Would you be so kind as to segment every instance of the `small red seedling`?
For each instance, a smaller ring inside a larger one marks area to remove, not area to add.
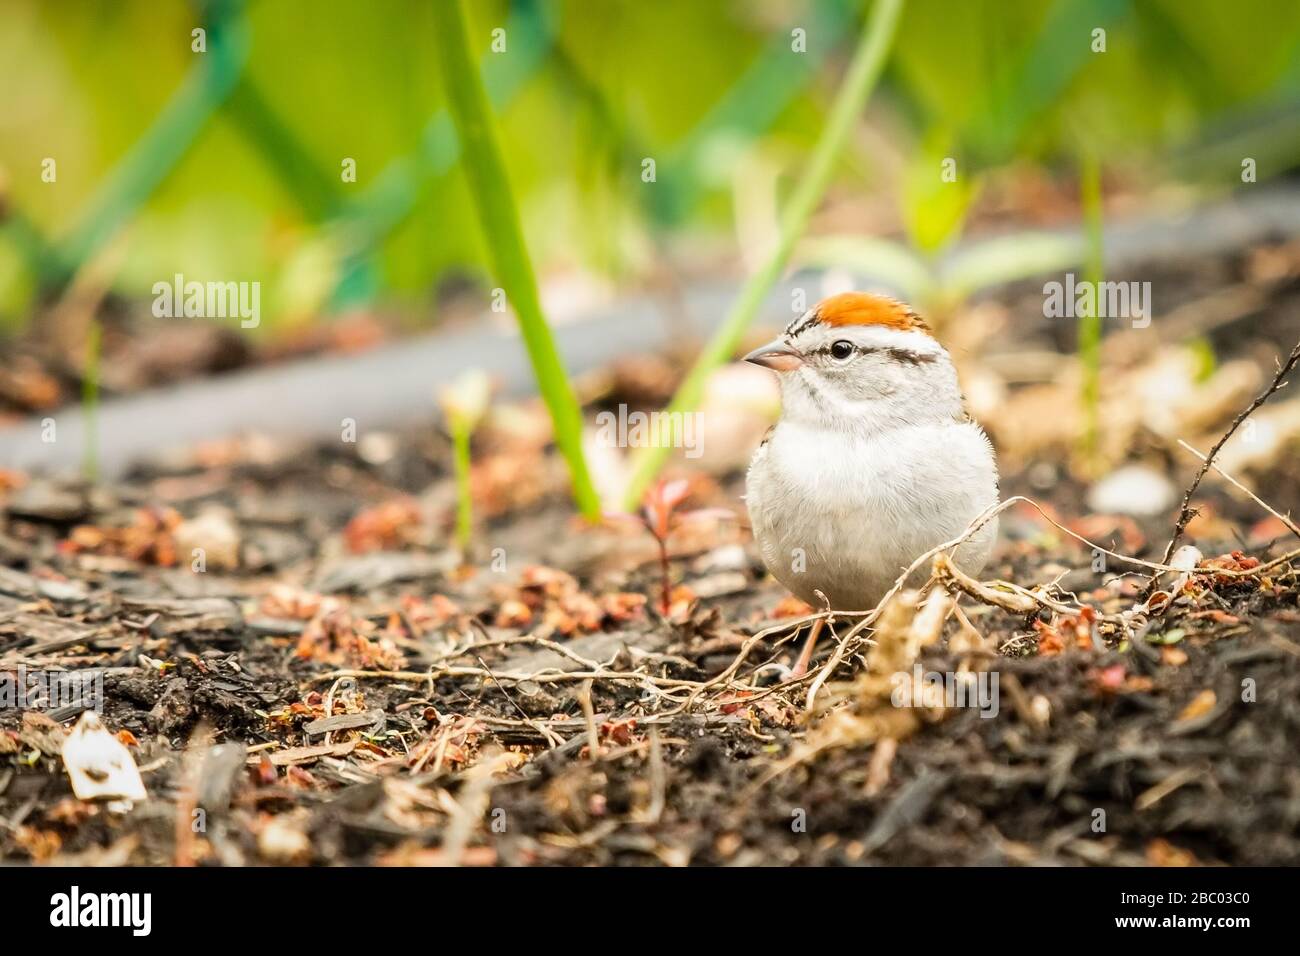
[[[667,541],[675,525],[674,511],[686,498],[689,492],[689,483],[683,479],[668,481],[661,479],[649,488],[643,501],[643,520],[647,529],[656,540],[659,550],[661,582],[661,611],[665,616],[669,613],[671,584],[669,558]]]
[[[732,517],[732,513],[724,509],[701,509],[679,512],[679,508],[689,495],[690,483],[687,479],[659,480],[647,491],[643,500],[643,510],[639,520],[655,539],[658,546],[661,582],[660,611],[666,617],[671,611],[671,579],[668,540],[671,534],[685,522],[699,520]]]

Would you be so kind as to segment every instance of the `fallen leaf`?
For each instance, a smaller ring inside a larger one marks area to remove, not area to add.
[[[813,608],[805,602],[793,596],[786,596],[778,602],[771,614],[772,618],[777,619],[795,618],[807,616],[813,613]]]
[[[1175,846],[1163,838],[1157,838],[1152,840],[1146,845],[1145,854],[1147,862],[1152,866],[1165,867],[1187,867],[1198,866],[1199,862],[1190,851]]]
[[[601,738],[607,742],[620,746],[628,746],[632,741],[638,722],[634,719],[628,719],[602,723],[599,729]]]
[[[27,711],[23,713],[21,729],[18,734],[18,740],[23,744],[42,754],[52,757],[60,755],[64,746],[67,734],[62,726],[47,715],[38,711]]]
[[[1096,619],[1096,613],[1092,607],[1083,607],[1077,615],[1054,614],[1051,622],[1047,623],[1037,619],[1033,621],[1033,626],[1038,635],[1038,649],[1040,655],[1047,656],[1058,654],[1071,647],[1080,650],[1093,650],[1093,630]]]
[[[64,553],[87,553],[124,558],[141,563],[169,567],[177,564],[177,550],[173,535],[183,519],[171,508],[137,508],[132,525],[124,527],[80,525],[73,528],[68,538],[58,545]]]
[[[355,554],[392,550],[412,540],[412,531],[422,526],[422,516],[417,502],[404,496],[362,511],[352,518],[344,529],[343,536],[349,550]]]
[[[13,839],[16,844],[28,853],[32,860],[41,862],[49,859],[58,853],[62,846],[62,839],[58,833],[51,830],[43,830],[27,825],[21,825],[13,832]]]
[[[1214,707],[1217,701],[1216,693],[1211,689],[1205,689],[1198,693],[1179,715],[1177,721],[1181,722],[1193,720],[1210,712]]]
[[[1166,646],[1161,648],[1161,655],[1163,663],[1170,666],[1180,666],[1186,663],[1189,659],[1187,653],[1182,648]]]

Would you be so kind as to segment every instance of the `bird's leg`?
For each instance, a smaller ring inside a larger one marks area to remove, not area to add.
[[[813,623],[808,637],[802,649],[799,657],[791,673],[791,679],[797,679],[806,674],[821,630],[825,623],[826,618],[818,618]]]

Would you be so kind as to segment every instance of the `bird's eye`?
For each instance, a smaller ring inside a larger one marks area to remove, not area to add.
[[[831,345],[831,355],[838,360],[844,360],[850,357],[854,351],[854,347],[852,343],[846,340],[838,340]]]

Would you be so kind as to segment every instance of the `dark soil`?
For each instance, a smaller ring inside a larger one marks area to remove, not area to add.
[[[803,686],[778,683],[799,648],[794,634],[774,632],[751,650],[740,673],[750,691],[712,685],[684,708],[688,694],[732,664],[747,636],[797,611],[762,572],[740,522],[707,523],[673,536],[674,604],[662,615],[654,542],[637,527],[582,528],[570,514],[554,455],[487,436],[477,450],[476,493],[482,523],[466,562],[448,548],[453,498],[445,439],[431,429],[370,444],[291,449],[236,442],[95,490],[33,480],[6,493],[0,537],[0,670],[104,668],[103,723],[127,740],[149,795],[125,814],[73,798],[58,746],[77,709],[0,710],[0,860],[97,863],[844,864],[1286,864],[1300,861],[1300,585],[1291,566],[1184,590],[1138,641],[1044,642],[1064,624],[1045,611],[1032,620],[965,601],[962,606],[996,654],[1001,693],[996,717],[961,707],[900,740],[890,762],[875,744],[834,743],[808,754]],[[1143,580],[1090,571],[1091,555],[1023,508],[1005,513],[998,561],[982,575],[1030,586],[1060,579],[1060,590],[1109,612],[1132,607]],[[1243,550],[1265,562],[1297,542],[1251,538],[1263,514],[1253,503],[1206,486],[1215,521],[1191,532],[1206,557]],[[238,569],[191,569],[187,520],[215,507],[238,536]],[[1046,491],[1027,479],[1036,462],[1005,476],[1004,492],[1031,494],[1065,522],[1083,515],[1079,486],[1063,478]],[[1121,524],[1101,544],[1157,560],[1172,527],[1172,516]],[[740,508],[742,475],[693,478],[691,506]],[[1286,455],[1253,485],[1294,501],[1295,458]],[[1242,350],[1251,355],[1286,337],[1287,325],[1267,309]],[[955,672],[960,658],[941,645],[922,655],[925,670]],[[594,680],[570,679],[583,665],[554,651],[556,645],[602,666]],[[1275,287],[1278,312],[1294,304],[1294,283]],[[838,682],[828,693],[849,711],[860,704]],[[853,656],[834,677],[849,682],[863,665]]]

